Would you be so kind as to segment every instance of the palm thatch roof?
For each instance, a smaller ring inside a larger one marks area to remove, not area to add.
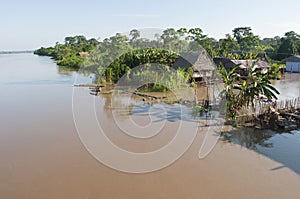
[[[212,75],[212,71],[215,70],[216,67],[214,63],[211,58],[207,55],[206,51],[202,50],[203,51],[199,51],[187,52],[181,53],[179,57],[173,65],[172,67],[175,69],[182,68],[187,69],[190,67],[192,67],[194,71],[193,78],[204,77],[210,76]]]

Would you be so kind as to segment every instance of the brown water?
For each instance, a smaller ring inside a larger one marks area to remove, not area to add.
[[[202,126],[190,148],[184,155],[171,165],[161,170],[144,174],[130,174],[114,170],[104,165],[94,158],[86,149],[79,138],[73,119],[72,102],[73,85],[75,73],[57,73],[57,69],[50,59],[43,57],[37,57],[30,54],[20,55],[0,55],[0,89],[1,93],[0,104],[0,198],[76,198],[80,199],[87,198],[200,198],[299,198],[300,176],[285,166],[253,151],[236,144],[219,141],[210,154],[203,159],[198,158],[199,149],[205,137],[206,127]],[[96,114],[108,136],[114,143],[131,151],[144,152],[154,150],[163,146],[172,139],[180,121],[191,122],[189,117],[185,118],[170,115],[166,117],[155,115],[157,122],[166,122],[166,126],[159,134],[149,140],[143,140],[131,139],[115,126],[115,121],[108,102],[109,95],[97,97],[93,96],[84,88],[78,88],[84,99],[95,99]],[[138,102],[131,110],[135,122],[143,127],[150,122],[148,113],[149,105]],[[120,109],[120,122],[126,122],[128,118],[128,111]],[[87,79],[90,77],[81,77]]]
[[[280,93],[279,100],[291,99],[292,98],[299,97],[300,95],[300,73],[286,73],[281,77],[283,78],[279,81],[274,82],[274,84],[281,94]]]

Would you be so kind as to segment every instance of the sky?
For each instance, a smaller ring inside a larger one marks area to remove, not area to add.
[[[224,1],[208,0],[180,0],[171,0],[90,0],[17,0],[0,0],[0,51],[21,50],[33,50],[43,46],[49,46],[53,45],[57,42],[63,42],[66,36],[84,35],[88,38],[104,39],[118,32],[122,33],[127,32],[133,29],[154,28],[164,29],[172,27],[174,28],[187,27],[185,28],[200,27],[205,34],[218,39],[223,37],[237,27],[251,27],[254,33],[262,38],[278,36],[283,36],[284,33],[292,30],[300,34],[300,15],[299,11],[300,5],[300,0],[287,0],[283,1],[273,0],[228,0]]]

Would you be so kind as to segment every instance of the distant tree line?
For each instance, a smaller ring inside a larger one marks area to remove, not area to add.
[[[87,40],[85,36],[83,36],[79,35],[79,36],[70,37],[66,37],[63,45],[57,42],[54,47],[47,47],[49,48],[42,47],[33,52],[35,54],[43,56],[49,56],[56,60],[57,64],[63,66],[68,66],[74,68],[79,68],[83,63],[84,59],[85,58],[78,55],[79,52],[89,52],[93,49],[97,47],[96,46],[100,44],[100,42],[94,38]]]
[[[282,37],[277,36],[272,38],[261,38],[253,33],[251,27],[239,27],[234,29],[233,29],[231,34],[226,34],[225,37],[218,40],[208,36],[203,33],[202,29],[198,28],[193,28],[189,29],[183,28],[178,29],[170,28],[166,29],[160,34],[155,34],[153,39],[142,38],[139,31],[135,29],[130,31],[128,36],[122,35],[118,33],[114,36],[107,38],[102,41],[99,41],[93,38],[91,39],[87,39],[83,35],[66,37],[63,45],[57,42],[54,47],[42,47],[34,52],[36,54],[46,56],[50,56],[56,61],[58,65],[68,66],[74,68],[78,68],[83,65],[84,59],[85,58],[78,55],[79,52],[86,52],[91,53],[92,50],[97,49],[104,52],[106,47],[118,46],[127,50],[142,48],[162,48],[176,52],[187,51],[196,51],[203,48],[213,57],[225,57],[235,59],[251,59],[256,58],[258,54],[264,54],[274,61],[281,61],[291,55],[300,54],[300,35],[291,30]]]
[[[57,42],[54,47],[50,47],[46,48],[42,47],[34,52],[35,54],[52,57],[58,65],[65,66],[76,69],[81,68],[96,75],[98,82],[115,82],[124,75],[130,76],[131,69],[142,64],[155,63],[171,66],[179,56],[180,52],[187,51],[196,51],[205,49],[211,57],[225,57],[233,59],[256,59],[258,55],[262,55],[276,63],[272,64],[277,68],[281,68],[280,63],[284,58],[294,54],[300,54],[300,36],[296,33],[292,31],[288,32],[282,37],[266,38],[262,39],[253,33],[251,27],[239,27],[232,30],[232,34],[226,34],[225,38],[217,40],[204,34],[201,28],[193,28],[189,29],[183,28],[178,29],[170,28],[166,29],[160,34],[155,34],[153,39],[149,39],[141,37],[141,33],[135,29],[130,31],[129,35],[123,35],[118,33],[101,41],[94,39],[88,39],[82,35],[66,37],[63,44]],[[85,52],[88,57],[80,56],[80,52]],[[180,72],[183,74],[192,74],[186,70]]]

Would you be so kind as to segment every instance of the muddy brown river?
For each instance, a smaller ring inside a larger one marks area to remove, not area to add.
[[[51,59],[30,54],[13,54],[9,55],[0,55],[0,89],[1,93],[0,104],[0,199],[41,199],[60,199],[117,198],[127,199],[138,198],[170,198],[175,199],[192,198],[300,198],[300,165],[299,161],[300,145],[299,131],[287,132],[279,135],[271,133],[264,141],[273,145],[263,146],[252,134],[240,132],[242,136],[232,140],[219,139],[208,154],[199,159],[199,151],[204,142],[214,142],[207,140],[207,133],[214,128],[206,125],[204,119],[194,117],[188,108],[165,104],[151,104],[125,96],[108,94],[97,96],[90,95],[88,88],[75,88],[77,98],[74,100],[74,84],[76,77],[88,80],[92,77],[59,70]],[[154,160],[127,157],[105,147],[106,142],[87,131],[81,132],[80,124],[76,124],[76,119],[86,124],[95,119],[109,140],[116,146],[134,154],[158,151],[174,141],[179,128],[183,128],[186,133],[181,135],[182,143],[175,145],[185,150],[177,158],[172,158],[178,148],[172,148]],[[282,83],[275,82],[276,87],[283,92],[282,98],[299,96],[299,75],[286,75]],[[74,106],[76,102],[84,106],[93,101],[94,115],[84,115],[86,110],[76,109],[78,116],[74,118]],[[125,170],[132,169],[148,169],[149,172],[133,173]],[[251,148],[241,138],[253,136]],[[151,163],[164,166],[150,171],[152,167]],[[136,127],[145,130],[135,131]],[[119,169],[113,168],[114,163]],[[225,127],[229,132],[231,127]],[[197,130],[194,134],[195,126]]]

